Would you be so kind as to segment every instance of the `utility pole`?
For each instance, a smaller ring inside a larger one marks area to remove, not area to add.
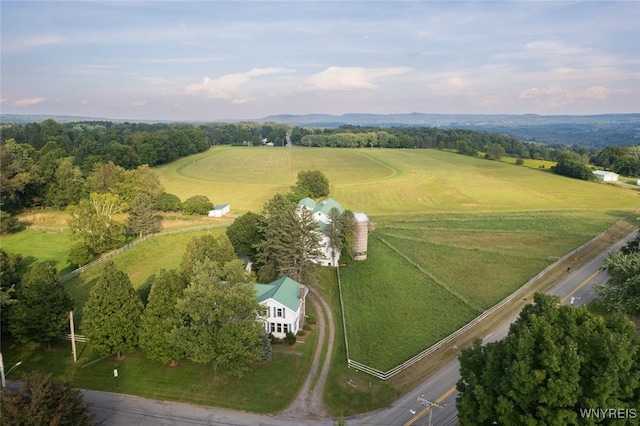
[[[439,408],[443,409],[446,408],[442,405],[441,405],[436,402],[428,400],[424,398],[424,395],[419,396],[416,400],[421,403],[426,407],[430,407],[429,414],[429,421],[427,425],[432,426],[432,416],[433,408]]]
[[[77,362],[77,355],[75,337],[74,324],[73,311],[70,311],[70,331],[72,348],[74,363]]]

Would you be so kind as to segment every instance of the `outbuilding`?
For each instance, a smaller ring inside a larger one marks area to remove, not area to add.
[[[618,181],[618,179],[619,175],[613,172],[608,171],[596,170],[597,171],[593,171],[594,176],[598,179],[605,182],[613,182]]]
[[[214,209],[209,211],[208,216],[211,217],[222,217],[230,211],[230,204],[222,204],[214,206]]]

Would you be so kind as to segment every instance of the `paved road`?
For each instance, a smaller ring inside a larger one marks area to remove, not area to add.
[[[226,425],[239,426],[249,425],[268,426],[311,425],[315,426],[334,425],[332,420],[307,420],[282,416],[267,416],[160,401],[103,392],[85,391],[85,400],[93,403],[97,418],[105,421],[104,425],[137,425],[141,426],[168,425]],[[388,407],[360,417],[347,419],[349,425],[393,426],[398,425],[428,425],[428,417],[431,412],[433,425],[438,426],[456,425],[457,421],[455,402],[457,395],[454,387],[459,378],[459,365],[457,360],[445,366],[427,381]],[[602,254],[578,270],[568,272],[567,277],[549,293],[563,297],[563,304],[571,303],[571,296],[575,305],[589,303],[594,297],[592,285],[603,283],[607,278],[606,273],[599,270],[609,252]],[[483,339],[486,342],[499,340],[507,334],[509,326],[518,317],[515,315]],[[421,396],[428,400],[436,402],[444,408],[427,409],[416,399]],[[611,247],[610,252],[619,249],[627,240],[623,240]]]

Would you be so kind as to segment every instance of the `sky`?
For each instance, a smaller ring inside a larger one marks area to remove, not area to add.
[[[229,1],[0,1],[0,113],[64,115],[135,120],[193,120],[256,119],[275,114],[411,113],[580,115],[640,112],[640,1],[574,1],[364,1]]]

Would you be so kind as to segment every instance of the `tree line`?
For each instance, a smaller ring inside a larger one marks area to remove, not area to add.
[[[581,157],[581,162],[608,169],[627,176],[640,176],[640,146],[611,146],[600,150],[578,146],[548,145],[532,142],[525,142],[511,135],[465,129],[445,129],[434,127],[393,127],[382,129],[373,127],[345,126],[337,128],[307,128],[274,123],[209,123],[205,124],[167,123],[146,124],[141,123],[86,122],[61,124],[51,119],[38,123],[0,126],[0,201],[3,211],[18,211],[23,208],[44,206],[65,208],[88,196],[92,189],[89,179],[96,169],[111,164],[127,171],[142,167],[172,162],[181,157],[204,151],[213,145],[223,144],[238,145],[260,145],[267,141],[276,146],[285,146],[288,139],[294,145],[313,147],[422,149],[443,149],[465,155],[496,159],[506,156],[522,159],[563,160],[563,153],[571,152]],[[166,200],[167,203],[175,202],[175,198]]]

